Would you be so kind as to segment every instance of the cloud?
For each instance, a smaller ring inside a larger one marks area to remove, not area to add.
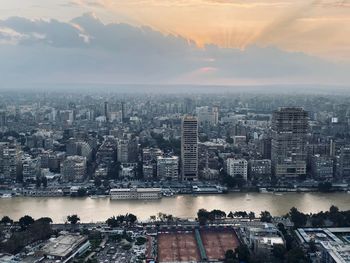
[[[348,83],[350,79],[347,73],[350,69],[350,64],[333,63],[301,53],[287,52],[274,47],[266,47],[250,46],[243,50],[232,48],[223,48],[213,45],[207,45],[199,49],[194,43],[181,37],[169,34],[164,34],[147,27],[136,27],[126,24],[115,23],[105,24],[92,13],[87,13],[68,22],[41,19],[31,20],[19,17],[13,17],[0,21],[0,75],[3,84],[30,83],[139,83],[145,84],[160,83],[223,84],[230,85],[244,80],[245,83],[276,83],[287,84],[296,83],[341,84]]]

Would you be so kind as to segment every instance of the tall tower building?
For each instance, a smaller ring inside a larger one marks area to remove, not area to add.
[[[198,122],[196,117],[192,116],[185,116],[182,121],[181,134],[181,166],[182,180],[198,180]]]
[[[106,102],[108,101],[104,102],[104,113],[106,120],[107,123],[109,120],[109,115],[108,102]]]
[[[303,108],[297,107],[282,107],[273,113],[272,122],[272,128],[271,157],[274,175],[280,178],[294,178],[306,174],[306,138],[308,130],[308,113]]]
[[[125,116],[126,118],[125,113],[125,102],[121,102],[121,113],[122,117],[120,118],[122,118],[122,122],[126,121],[125,120]]]

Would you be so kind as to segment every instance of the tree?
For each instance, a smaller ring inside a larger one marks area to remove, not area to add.
[[[226,251],[225,254],[225,258],[224,262],[227,263],[231,263],[235,262],[236,256],[235,252],[231,249],[230,249]]]
[[[115,217],[114,216],[109,218],[106,220],[107,225],[110,227],[115,228],[113,227],[118,227],[119,225],[119,224]]]
[[[318,184],[318,190],[321,192],[330,192],[332,188],[332,183],[328,182],[322,182]]]
[[[97,177],[96,179],[95,177],[94,184],[96,188],[97,186],[97,188],[101,186],[102,182],[101,179]]]
[[[77,224],[80,220],[80,218],[75,214],[71,215],[68,215],[67,217],[67,221],[71,223],[73,225]]]
[[[201,225],[205,225],[207,222],[209,218],[210,213],[206,210],[204,209],[200,209],[197,213],[198,220],[200,224]]]
[[[215,209],[210,212],[210,213],[214,219],[221,219],[226,217],[226,213],[223,211],[216,209]]]
[[[247,245],[242,245],[238,246],[235,250],[235,252],[238,256],[239,261],[249,262],[250,258],[250,253],[249,249]]]
[[[44,188],[46,188],[48,184],[48,181],[46,176],[42,177],[42,180],[41,181]]]
[[[254,219],[255,219],[255,213],[254,212],[250,212],[248,215],[250,221]]]
[[[229,136],[226,137],[226,142],[229,144],[233,144],[234,142],[233,138],[232,138]]]
[[[79,188],[77,191],[77,196],[82,197],[86,195],[87,191],[85,188]]]
[[[260,215],[260,221],[263,222],[271,223],[272,219],[272,217],[270,213],[271,212],[266,211],[262,211]]]
[[[228,175],[225,173],[227,172],[223,173],[222,177],[223,177],[223,185],[224,183],[227,187],[232,188],[236,186],[237,186],[237,180],[233,177],[229,175]],[[220,174],[222,174],[221,170],[222,171],[224,171],[223,167],[220,171]]]
[[[280,244],[274,244],[273,247],[272,252],[274,257],[277,259],[282,260],[280,261],[284,260],[286,252],[286,249],[284,245]]]
[[[36,186],[38,189],[41,185],[41,181],[40,177],[36,177]]]
[[[297,247],[290,250],[287,254],[287,262],[290,263],[302,263],[307,262],[307,259],[305,255],[303,250],[301,248]]]
[[[103,186],[106,188],[107,188],[111,185],[110,184],[108,180],[104,180],[103,182]]]
[[[317,251],[317,247],[314,240],[311,240],[309,243],[309,252],[314,253]]]
[[[128,222],[132,225],[137,221],[137,216],[134,216],[136,215],[129,213],[131,214],[127,214],[126,217]]]
[[[53,221],[50,217],[42,217],[38,219],[35,221],[49,224],[53,223]]]
[[[6,224],[4,225],[11,224],[13,223],[13,221],[10,217],[6,216],[3,216],[0,222],[0,224]]]
[[[298,211],[297,208],[293,207],[292,207],[289,214],[291,218],[291,221],[295,224],[293,225],[297,228],[305,226],[307,222],[307,216],[304,214]]]
[[[22,217],[19,220],[19,224],[23,230],[24,229],[28,227],[28,226],[34,223],[34,219],[30,216],[26,215]]]

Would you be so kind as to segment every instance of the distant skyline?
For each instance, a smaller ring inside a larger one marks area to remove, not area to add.
[[[0,0],[0,76],[4,83],[20,82],[47,83],[90,83],[183,84],[251,85],[288,84],[333,84],[346,85],[350,83],[350,7],[350,0],[295,0],[291,1],[261,0],[132,0],[125,1],[117,0]]]

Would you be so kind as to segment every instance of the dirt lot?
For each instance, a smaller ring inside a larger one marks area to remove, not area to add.
[[[158,262],[178,262],[199,261],[200,257],[195,238],[193,233],[177,232],[170,233],[162,233],[158,234]]]

